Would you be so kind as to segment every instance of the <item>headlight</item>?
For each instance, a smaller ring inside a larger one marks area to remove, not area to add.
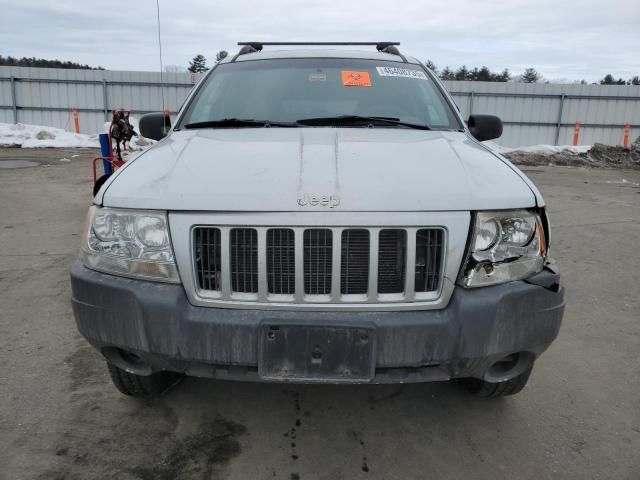
[[[167,217],[164,212],[101,208],[93,206],[89,210],[84,235],[81,256],[85,267],[107,273],[150,280],[180,283],[171,245]]]
[[[468,257],[461,280],[462,285],[466,287],[477,287],[497,284],[522,279],[538,272],[543,268],[546,256],[546,240],[540,217],[537,213],[524,210],[514,211],[478,212],[475,217]]]

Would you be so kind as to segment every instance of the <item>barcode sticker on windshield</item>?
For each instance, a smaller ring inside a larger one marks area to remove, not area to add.
[[[426,74],[422,71],[410,69],[394,67],[376,67],[377,71],[380,76],[388,76],[410,78],[414,78],[418,79],[427,80]]]

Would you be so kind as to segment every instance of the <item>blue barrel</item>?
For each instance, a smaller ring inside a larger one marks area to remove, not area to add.
[[[110,158],[112,154],[110,141],[108,133],[99,133],[99,139],[101,150],[101,155],[106,158]],[[105,174],[109,174],[113,173],[112,170],[112,166],[110,162],[106,160],[103,160],[103,166]]]

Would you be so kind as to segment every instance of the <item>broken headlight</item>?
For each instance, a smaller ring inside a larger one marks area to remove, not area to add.
[[[460,279],[462,285],[469,288],[492,285],[523,279],[542,270],[546,257],[546,248],[547,242],[539,213],[525,210],[479,212],[475,214],[468,257]]]
[[[81,253],[81,259],[87,268],[111,274],[150,280],[176,283],[180,282],[170,240],[167,216],[165,212],[102,208],[92,206],[88,213]]]

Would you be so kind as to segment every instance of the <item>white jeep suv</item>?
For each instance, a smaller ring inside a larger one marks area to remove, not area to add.
[[[100,189],[88,214],[80,258],[71,271],[74,313],[79,330],[106,359],[114,384],[126,395],[160,394],[184,375],[241,380],[346,383],[420,382],[459,379],[471,392],[481,396],[509,395],[523,389],[536,359],[557,336],[564,309],[564,295],[557,270],[549,257],[549,227],[541,194],[520,170],[479,142],[501,136],[502,124],[496,116],[472,115],[466,123],[437,77],[416,59],[403,56],[391,42],[366,50],[312,49],[272,50],[267,43],[247,42],[235,56],[223,58],[193,89],[172,127],[164,113],[146,115],[139,121],[142,135],[162,140],[115,172]]]

